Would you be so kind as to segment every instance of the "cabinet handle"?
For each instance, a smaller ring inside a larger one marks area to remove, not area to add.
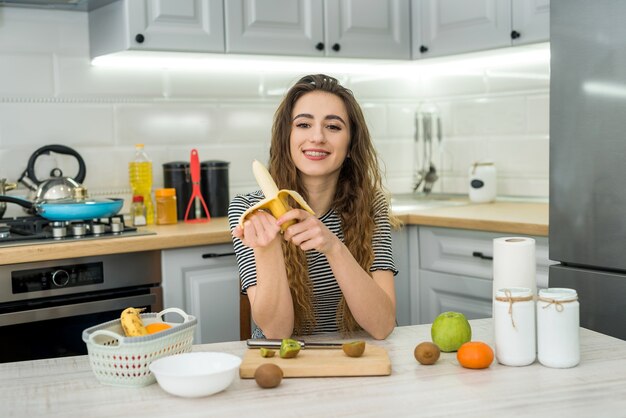
[[[511,33],[511,38],[513,39],[517,39],[521,37],[521,33],[517,31],[513,30]]]
[[[486,260],[493,260],[493,256],[484,255],[482,252],[474,251],[472,254],[472,256]]]
[[[212,253],[202,254],[202,258],[204,259],[211,258],[225,257],[229,256],[233,256],[236,254],[233,252],[229,253]]]
[[[135,41],[138,43],[143,43],[145,39],[144,35],[140,34],[137,34],[135,37]]]
[[[427,47],[423,45],[421,46],[420,46],[419,50],[421,53],[425,53],[428,52],[428,47]]]
[[[336,52],[339,52],[341,48],[339,44],[337,43],[336,43],[332,46],[332,50]]]
[[[315,46],[316,49],[320,51],[322,51],[323,50],[325,46],[323,42],[318,42]]]

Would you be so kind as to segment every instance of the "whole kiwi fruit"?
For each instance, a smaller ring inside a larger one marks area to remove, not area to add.
[[[440,355],[440,351],[439,347],[435,344],[431,342],[422,342],[415,347],[414,352],[415,357],[418,362],[424,365],[431,365],[435,363],[439,359]]]
[[[281,368],[277,365],[272,363],[266,363],[261,365],[255,370],[254,377],[257,384],[262,388],[274,388],[278,386],[281,382],[283,377],[283,372]]]

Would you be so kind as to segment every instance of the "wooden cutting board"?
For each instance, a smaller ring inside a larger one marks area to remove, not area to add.
[[[366,344],[365,352],[361,357],[355,358],[349,357],[340,349],[302,349],[296,358],[288,359],[283,359],[278,356],[278,349],[275,356],[270,358],[262,358],[258,349],[248,349],[245,354],[239,371],[241,378],[253,378],[257,367],[265,363],[274,363],[281,367],[284,377],[325,377],[348,376],[382,376],[391,374],[391,364],[387,351],[382,347]]]

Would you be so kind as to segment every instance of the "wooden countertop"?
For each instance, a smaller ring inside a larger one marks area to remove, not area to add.
[[[213,218],[210,222],[191,224],[179,223],[175,225],[151,226],[145,229],[157,234],[107,239],[90,240],[7,247],[0,249],[0,265],[119,253],[153,250],[225,243],[232,243],[227,218]],[[548,203],[500,202],[485,204],[472,204],[468,203],[456,206],[416,210],[408,209],[396,212],[405,224],[467,229],[516,234],[548,236]]]
[[[508,367],[493,363],[487,370],[466,370],[457,364],[455,353],[444,353],[435,365],[427,366],[418,365],[413,356],[414,347],[420,342],[430,340],[430,325],[397,327],[387,340],[367,342],[387,348],[392,365],[392,375],[376,377],[304,378],[285,379],[276,389],[260,389],[253,379],[238,378],[224,391],[209,397],[192,399],[178,398],[167,394],[156,384],[141,388],[124,388],[101,385],[91,372],[87,356],[0,364],[0,409],[2,416],[29,417],[96,417],[127,416],[152,418],[178,416],[254,417],[303,416],[402,417],[406,416],[519,417],[622,417],[626,406],[626,342],[581,328],[581,363],[572,369],[555,369],[544,367],[537,362],[527,367]],[[227,352],[242,357],[246,349],[244,341],[193,346],[195,351]],[[483,341],[493,346],[491,319],[471,320],[474,340]]]
[[[483,204],[469,204],[461,206],[445,207],[407,213],[399,215],[407,224],[476,230],[516,234],[543,236],[548,236],[548,230],[549,208],[547,203],[494,202]]]

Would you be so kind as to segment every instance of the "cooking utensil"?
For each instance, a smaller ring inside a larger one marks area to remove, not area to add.
[[[195,223],[208,222],[210,219],[209,211],[201,193],[200,184],[200,165],[198,153],[196,149],[192,149],[190,159],[190,167],[192,183],[192,193],[185,213],[184,222],[189,223]],[[199,210],[196,210],[196,219],[190,219],[188,218],[192,205],[197,205],[198,200],[200,202],[207,218],[202,218]]]
[[[47,202],[45,201],[32,202],[21,198],[6,196],[0,196],[0,202],[5,202],[17,204],[32,211],[36,214],[46,219],[53,221],[62,221],[85,220],[111,217],[117,214],[123,206],[124,200],[117,198],[89,199],[82,200],[70,199],[60,199]]]
[[[282,369],[284,377],[319,377],[342,376],[385,376],[391,374],[391,364],[386,348],[367,343],[364,354],[357,358],[347,356],[342,350],[330,349],[301,350],[295,359],[282,359],[277,355],[269,358],[261,357],[258,349],[250,349],[245,353],[239,370],[240,378],[253,378],[255,370],[262,364],[271,363],[278,365]]]
[[[69,147],[62,145],[55,144],[44,146],[36,150],[30,157],[26,169],[18,181],[26,185],[30,190],[34,192],[33,200],[39,201],[71,198],[73,194],[73,188],[80,187],[86,176],[86,167],[84,161],[78,152]],[[49,155],[51,152],[68,155],[75,157],[79,166],[78,173],[73,177],[64,177],[61,169],[55,167],[50,174],[50,179],[44,180],[38,179],[35,173],[35,164],[38,158],[44,154]]]
[[[416,116],[414,145],[416,153],[415,157],[416,165],[422,168],[416,171],[416,181],[413,188],[414,193],[423,185],[422,191],[426,194],[430,193],[434,184],[439,179],[433,160],[433,142],[435,135],[440,148],[442,142],[441,121],[438,109],[433,105],[424,106],[424,108],[419,111]],[[420,159],[418,144],[421,140],[422,144],[422,152]]]
[[[280,348],[282,341],[281,339],[247,339],[247,346],[250,348]],[[339,342],[307,342],[303,340],[296,340],[300,345],[302,349],[309,348],[307,349],[322,348],[341,349],[343,343]]]
[[[15,189],[17,187],[16,183],[8,183],[6,179],[2,178],[0,178],[0,196],[4,196],[5,192]],[[3,217],[6,210],[6,202],[0,202],[0,218],[2,218]]]

